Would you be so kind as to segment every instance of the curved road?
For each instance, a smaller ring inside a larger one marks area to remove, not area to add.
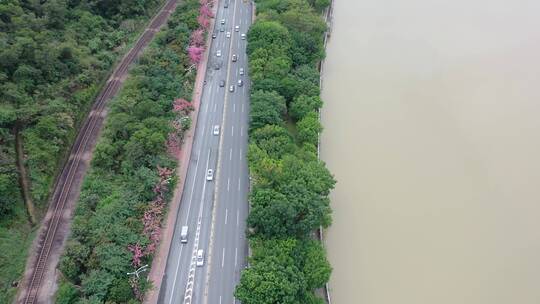
[[[218,9],[214,32],[218,35],[211,43],[208,69],[205,80],[206,84],[203,90],[191,157],[189,165],[180,206],[175,225],[175,231],[168,257],[165,273],[159,295],[159,303],[237,303],[233,296],[234,288],[239,280],[240,272],[246,264],[247,246],[245,238],[245,221],[248,211],[247,194],[248,196],[247,139],[249,104],[249,81],[247,73],[247,57],[245,53],[247,40],[243,40],[240,35],[246,33],[251,22],[252,10],[251,2],[240,0],[222,0]],[[188,242],[183,245],[180,241],[181,226],[189,226]],[[204,266],[196,266],[196,254],[198,249],[203,249],[205,254]],[[213,181],[206,181],[206,175],[209,168],[215,172]],[[220,130],[218,135],[213,134],[216,124]],[[239,78],[245,83],[242,87],[237,86]],[[232,62],[233,53],[239,58],[236,62]],[[245,74],[240,76],[240,68],[244,68]],[[222,66],[219,70],[214,69],[215,64]],[[234,85],[234,92],[229,91],[230,85]],[[225,81],[225,86],[220,86],[220,81]],[[221,19],[225,19],[225,25],[221,24]],[[235,32],[235,26],[239,26],[239,31]],[[217,56],[217,51],[221,51],[221,56]]]

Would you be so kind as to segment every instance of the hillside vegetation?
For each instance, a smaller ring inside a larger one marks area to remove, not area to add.
[[[249,199],[251,209],[248,218],[249,236],[252,255],[249,268],[243,271],[234,295],[244,304],[312,304],[324,302],[314,292],[328,281],[331,270],[323,247],[314,237],[314,233],[320,226],[327,227],[331,222],[331,210],[328,196],[335,183],[334,178],[317,156],[318,134],[323,130],[318,119],[318,111],[322,104],[320,97],[318,63],[324,56],[323,36],[327,26],[321,16],[321,10],[328,6],[329,0],[257,0],[257,19],[248,32],[248,52],[250,74],[252,81],[248,162],[253,183]]]
[[[35,227],[45,209],[55,176],[74,138],[78,127],[113,65],[158,6],[163,0],[59,0],[37,1],[3,0],[0,4],[0,303],[10,302],[15,292],[14,284],[19,278],[23,270],[27,249],[32,240]],[[22,197],[19,179],[21,175],[16,165],[17,154],[15,146],[16,138],[20,138],[22,162],[26,169],[29,186],[29,202],[33,202],[36,207],[30,218],[27,212]],[[34,223],[29,223],[31,218],[35,219]]]

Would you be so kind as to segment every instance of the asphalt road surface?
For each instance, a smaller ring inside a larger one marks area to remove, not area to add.
[[[176,303],[239,303],[233,296],[235,287],[239,280],[241,270],[246,266],[247,246],[245,235],[245,221],[248,211],[247,201],[249,182],[246,156],[249,106],[249,83],[246,50],[247,40],[241,39],[241,34],[246,34],[251,21],[252,6],[250,1],[236,0],[222,0],[218,9],[214,32],[218,35],[212,41],[206,78],[201,100],[198,122],[196,127],[192,153],[175,228],[159,298],[159,303],[171,304]],[[188,243],[180,243],[181,226],[188,226]],[[204,250],[204,266],[196,266],[198,249]],[[207,170],[211,168],[214,172],[213,180],[207,181]],[[219,125],[219,134],[215,134],[215,127]],[[232,61],[233,54],[237,56],[237,62]],[[242,86],[237,86],[240,79],[244,82]],[[240,75],[240,68],[244,68],[244,75]],[[234,85],[234,92],[230,92],[230,85]],[[220,81],[225,81],[225,86],[220,86]],[[235,32],[235,26],[239,26],[239,30]],[[215,70],[215,65],[220,65],[219,69]],[[216,56],[219,50],[222,56]],[[230,3],[225,9],[225,2]]]

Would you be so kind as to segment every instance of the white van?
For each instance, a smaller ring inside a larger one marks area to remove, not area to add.
[[[188,237],[188,226],[182,226],[181,231],[180,237],[181,243],[187,243]]]

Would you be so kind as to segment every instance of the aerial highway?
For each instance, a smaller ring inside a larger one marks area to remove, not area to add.
[[[248,76],[245,35],[251,22],[252,6],[250,1],[236,0],[224,0],[219,3],[213,33],[216,37],[212,41],[208,65],[190,161],[188,169],[175,226],[175,231],[169,253],[165,273],[160,290],[159,303],[240,303],[234,299],[234,289],[240,278],[240,271],[246,266],[247,245],[245,237],[245,221],[248,211],[247,199],[249,188],[249,181],[247,163],[247,141],[249,102],[249,88],[250,82]],[[181,242],[181,231],[184,226],[188,227],[187,242]],[[196,257],[201,249],[204,257]]]

